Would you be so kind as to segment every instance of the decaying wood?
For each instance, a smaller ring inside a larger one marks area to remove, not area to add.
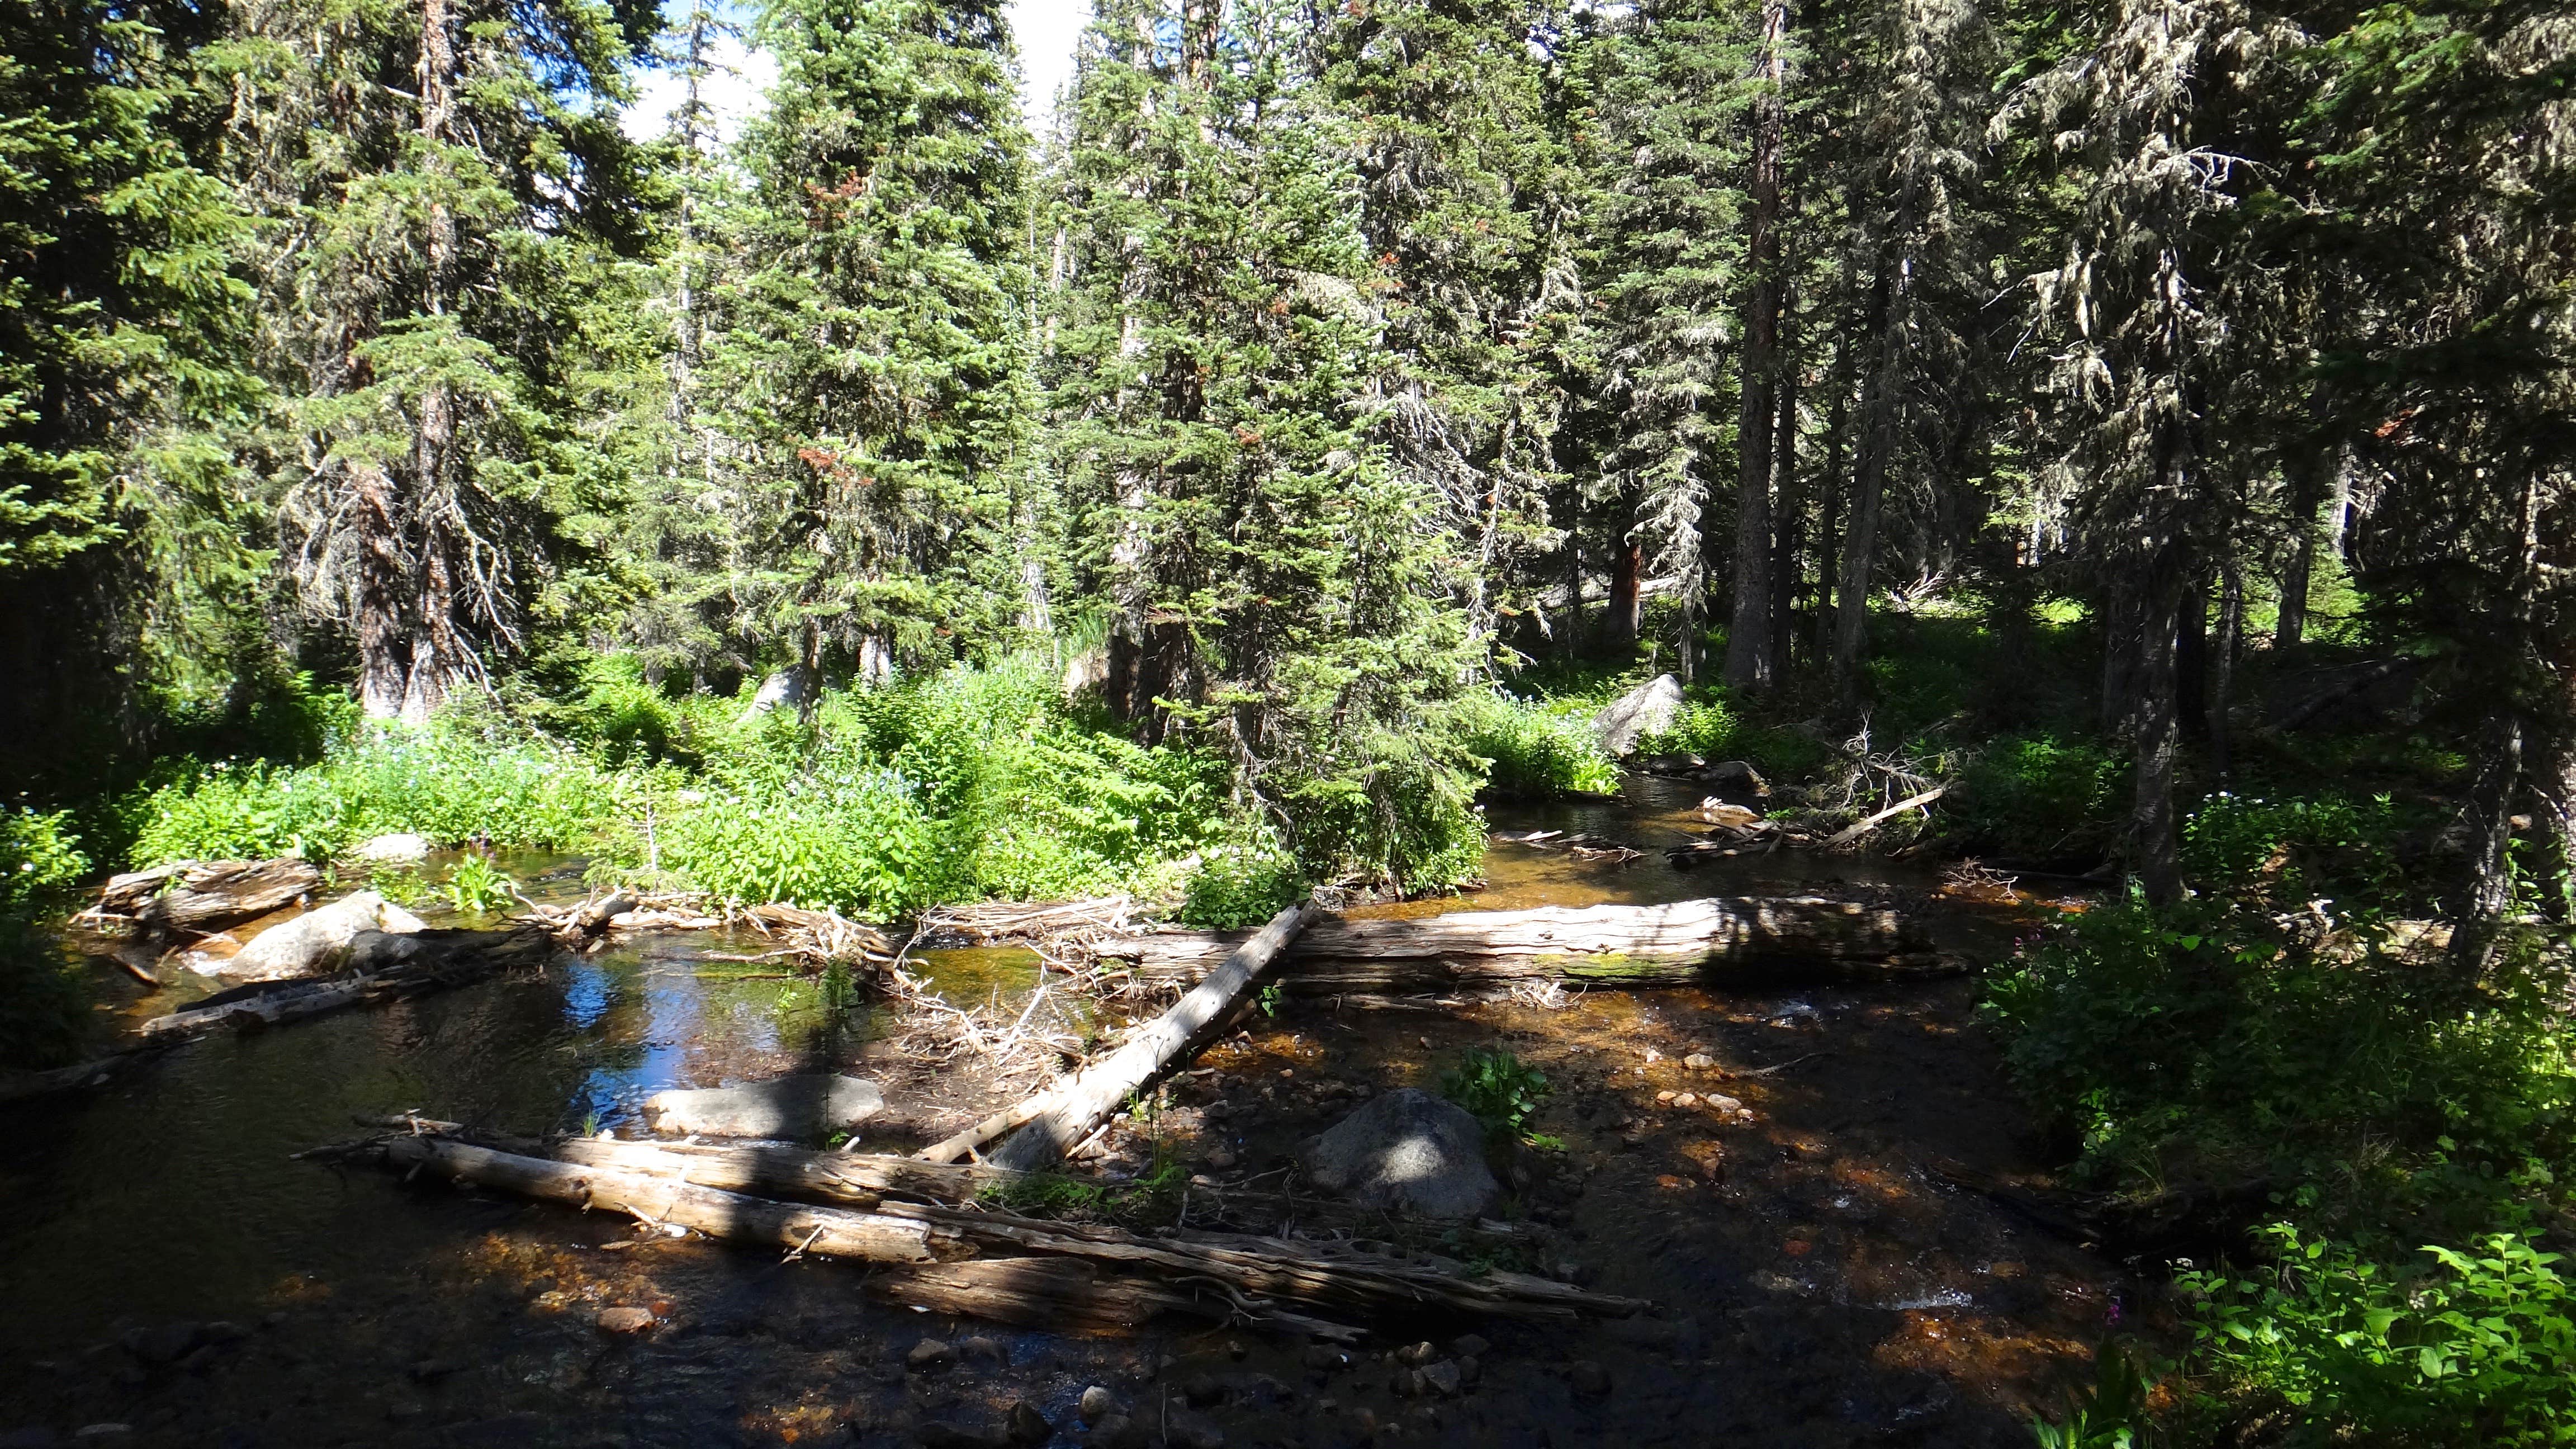
[[[1824,841],[1824,849],[1837,848],[1851,843],[1886,821],[1908,811],[1928,806],[1943,797],[1948,789],[1946,785],[1925,790],[1865,817]]]
[[[289,857],[262,861],[181,861],[111,878],[83,919],[99,924],[126,921],[152,936],[212,933],[278,910],[311,894],[321,883],[320,870],[307,860]]]
[[[747,908],[739,919],[761,933],[781,939],[788,949],[823,961],[890,962],[896,959],[896,948],[878,931],[840,916],[837,912],[773,903]]]
[[[987,945],[1005,941],[1060,941],[1066,938],[1125,933],[1134,904],[1128,895],[1120,894],[1055,902],[994,901],[924,910],[916,921],[912,941],[916,947],[946,944]]]
[[[181,1040],[223,1029],[258,1030],[359,1005],[425,994],[466,984],[512,968],[540,964],[554,948],[549,934],[541,927],[523,926],[500,932],[433,930],[381,938],[398,957],[386,968],[316,981],[262,982],[218,993],[189,1007],[145,1022],[140,1030],[145,1040]]]
[[[935,1261],[937,1243],[954,1237],[931,1224],[845,1209],[800,1206],[695,1186],[680,1178],[579,1165],[487,1149],[431,1134],[390,1138],[384,1149],[389,1164],[577,1206],[620,1212],[646,1222],[674,1225],[720,1238],[874,1262],[917,1263]]]
[[[1929,965],[1921,932],[1891,907],[1819,898],[1727,897],[1652,906],[1551,907],[1509,912],[1463,912],[1412,920],[1324,918],[1309,928],[1286,953],[1280,983],[1303,994],[1329,994],[1503,986],[1532,978],[1633,985],[1686,984],[1739,967],[1780,963],[1900,971]],[[1139,974],[1162,979],[1194,979],[1243,939],[1229,934],[1166,931],[1103,943],[1102,954],[1134,962]]]
[[[991,1140],[1026,1124],[1053,1105],[1055,1095],[1050,1091],[1037,1094],[987,1117],[967,1129],[915,1153],[916,1160],[932,1164],[954,1163]]]
[[[1528,1275],[1476,1270],[1448,1259],[1359,1243],[1178,1231],[1152,1237],[1111,1226],[1034,1219],[984,1207],[899,1199],[895,1190],[953,1192],[961,1174],[889,1157],[844,1167],[821,1155],[736,1147],[707,1152],[586,1138],[564,1143],[553,1159],[495,1150],[428,1133],[400,1133],[379,1144],[388,1165],[689,1229],[725,1239],[874,1262],[952,1262],[961,1258],[1080,1260],[1117,1279],[1033,1268],[1040,1277],[1023,1283],[1007,1270],[919,1275],[917,1301],[1019,1321],[1018,1310],[1090,1284],[1109,1284],[1099,1312],[1109,1323],[1132,1326],[1140,1312],[1178,1310],[1311,1332],[1334,1332],[1337,1325],[1306,1313],[1374,1317],[1433,1309],[1522,1318],[1568,1320],[1582,1314],[1623,1318],[1650,1305]],[[852,1207],[807,1207],[733,1190],[745,1186],[835,1194]],[[871,1177],[894,1186],[875,1190],[862,1184]]]
[[[639,909],[641,902],[635,894],[620,887],[605,897],[558,906],[536,905],[524,918],[547,929],[564,945],[576,947],[587,945],[603,936],[617,917],[630,915]]]
[[[1348,1327],[1274,1309],[1248,1308],[1207,1292],[1171,1288],[1143,1278],[1104,1273],[1098,1264],[1076,1259],[1027,1257],[977,1260],[876,1273],[866,1282],[867,1293],[907,1306],[1037,1328],[1119,1334],[1135,1332],[1165,1314],[1212,1317],[1246,1326],[1336,1341],[1354,1341],[1363,1335]]]
[[[1047,1108],[1019,1129],[993,1157],[999,1165],[1027,1170],[1052,1165],[1130,1095],[1150,1083],[1224,1017],[1306,926],[1313,908],[1302,902],[1282,910],[1258,932],[1232,949],[1227,958],[1159,1018],[1136,1031],[1116,1052],[1084,1069],[1073,1081],[1050,1090]]]

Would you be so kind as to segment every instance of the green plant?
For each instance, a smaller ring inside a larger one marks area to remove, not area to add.
[[[2344,794],[2281,798],[2248,796],[2222,791],[2206,799],[2187,819],[2182,830],[2183,860],[2194,879],[2210,887],[2296,904],[2324,896],[2348,908],[2395,903],[2404,880],[2394,844],[2408,822],[2389,795],[2355,798]]]
[[[1521,1062],[1514,1054],[1502,1048],[1470,1048],[1442,1079],[1442,1094],[1475,1116],[1492,1136],[1509,1138],[1522,1136],[1529,1121],[1552,1090],[1544,1073]]]
[[[2105,1343],[2095,1354],[2095,1383],[2082,1390],[2070,1392],[2064,1419],[2053,1423],[2043,1418],[2034,1420],[2031,1427],[2039,1449],[2144,1449],[2154,1441],[2148,1404],[2156,1384],[2131,1351],[2115,1343]]]
[[[819,982],[821,1001],[826,1011],[835,1016],[844,1014],[853,1008],[859,1000],[859,990],[857,980],[844,960],[834,959],[827,964]]]
[[[2092,742],[2036,735],[1997,739],[1977,752],[1944,805],[1954,833],[1975,848],[2008,856],[2045,858],[2099,853],[2111,844],[2119,827],[2129,766]]]
[[[451,871],[443,893],[460,913],[486,915],[505,909],[518,894],[517,882],[479,854],[467,854]]]
[[[1620,783],[1619,764],[1604,751],[1589,722],[1595,704],[1584,698],[1562,701],[1525,699],[1497,691],[1477,691],[1464,696],[1454,705],[1452,717],[1464,751],[1484,763],[1485,788],[1499,795],[1536,797],[1615,793]]]
[[[2250,1280],[2209,1272],[2183,1274],[2181,1286],[2201,1300],[2196,1330],[2198,1350],[2237,1384],[2276,1395],[2297,1414],[2307,1443],[2339,1442],[2356,1431],[2377,1442],[2445,1445],[2549,1445],[2576,1442],[2576,1299],[2555,1255],[2518,1233],[2487,1233],[2468,1251],[2429,1245],[2420,1251],[2432,1261],[2391,1270],[2354,1249],[2276,1223],[2267,1233],[2277,1254],[2277,1271]]]

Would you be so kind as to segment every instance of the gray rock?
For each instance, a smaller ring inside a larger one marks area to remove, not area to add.
[[[232,958],[206,966],[208,972],[236,981],[268,981],[330,975],[344,967],[350,947],[361,933],[409,934],[425,930],[425,923],[373,890],[358,892],[260,932]]]
[[[1043,1444],[1052,1436],[1053,1428],[1042,1412],[1025,1399],[1014,1402],[1006,1417],[1006,1437],[1010,1443],[1030,1449]]]
[[[1483,1129],[1476,1119],[1455,1104],[1417,1089],[1402,1088],[1375,1097],[1305,1146],[1303,1154],[1309,1173],[1319,1185],[1360,1205],[1446,1218],[1474,1217],[1488,1212],[1501,1190],[1485,1159]]]
[[[1116,1396],[1105,1387],[1095,1384],[1085,1388],[1079,1396],[1078,1413],[1085,1422],[1097,1425],[1116,1412],[1118,1406]]]
[[[595,1324],[601,1331],[613,1334],[628,1335],[643,1333],[651,1329],[657,1320],[649,1308],[637,1306],[614,1306],[601,1310]]]
[[[905,1355],[907,1367],[919,1371],[930,1371],[945,1367],[954,1361],[954,1352],[948,1344],[937,1339],[925,1338],[917,1342]]]
[[[1578,1395],[1593,1397],[1605,1395],[1610,1389],[1610,1379],[1606,1370],[1597,1362],[1589,1360],[1577,1360],[1569,1366],[1567,1376],[1569,1384]]]
[[[1594,718],[1593,729],[1607,753],[1623,757],[1633,752],[1640,737],[1670,729],[1683,705],[1683,688],[1672,674],[1662,674],[1631,691],[1604,707]]]
[[[361,842],[351,852],[351,858],[361,862],[383,864],[412,864],[424,860],[434,848],[432,841],[423,834],[403,832],[380,835]]]
[[[1746,761],[1719,761],[1694,773],[1695,779],[1716,789],[1724,795],[1732,795],[1742,799],[1768,798],[1770,791],[1768,784],[1755,768]]]
[[[1425,1387],[1443,1397],[1455,1397],[1460,1391],[1465,1381],[1459,1363],[1444,1360],[1425,1365],[1418,1373]]]
[[[178,1360],[197,1344],[201,1330],[195,1323],[179,1322],[132,1330],[123,1336],[123,1346],[140,1362],[152,1365],[170,1364]]]
[[[1126,1414],[1112,1413],[1092,1424],[1085,1442],[1100,1449],[1131,1449],[1144,1443],[1146,1436]]]
[[[885,1109],[882,1093],[873,1082],[845,1076],[809,1073],[727,1088],[664,1091],[646,1099],[647,1119],[656,1130],[717,1136],[811,1139],[854,1126]]]
[[[806,679],[801,668],[792,668],[769,674],[740,718],[745,722],[782,707],[797,708],[802,706],[808,694]]]

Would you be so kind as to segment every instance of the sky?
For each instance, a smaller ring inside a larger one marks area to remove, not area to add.
[[[1091,0],[1007,0],[1006,12],[1020,51],[1023,73],[1021,104],[1032,133],[1045,132],[1056,93],[1070,77],[1075,47],[1090,16]],[[768,55],[727,36],[717,46],[718,73],[708,80],[705,93],[722,135],[730,140],[763,105],[763,94],[775,78],[776,66]],[[662,134],[683,90],[679,76],[666,70],[653,70],[639,76],[639,98],[622,116],[627,134],[642,139]],[[682,0],[669,0],[671,10],[678,10]]]

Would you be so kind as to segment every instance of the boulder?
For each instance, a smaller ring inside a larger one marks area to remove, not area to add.
[[[1631,691],[1604,707],[1594,718],[1593,728],[1606,752],[1623,758],[1633,752],[1640,737],[1669,730],[1678,716],[1683,700],[1682,686],[1672,674],[1662,674]]]
[[[1722,761],[1707,766],[1694,773],[1693,778],[1720,791],[1721,795],[1744,799],[1768,798],[1770,792],[1768,784],[1753,766],[1743,761]]]
[[[799,708],[805,703],[808,691],[805,676],[801,669],[792,668],[773,673],[766,678],[740,718],[744,723],[782,707]]]
[[[885,1103],[877,1084],[857,1078],[825,1074],[802,1074],[734,1087],[664,1091],[646,1099],[646,1117],[655,1130],[721,1136],[810,1140],[852,1127],[883,1110]]]
[[[375,836],[357,845],[351,852],[351,859],[369,864],[417,864],[426,858],[435,846],[426,835],[410,832],[403,832]]]
[[[272,981],[334,974],[346,967],[351,946],[362,933],[406,934],[425,930],[425,923],[374,891],[360,891],[260,932],[235,955],[205,968],[212,974],[239,981]]]
[[[1321,1186],[1361,1205],[1441,1218],[1464,1218],[1486,1214],[1500,1194],[1500,1188],[1485,1158],[1483,1129],[1474,1117],[1451,1102],[1418,1089],[1404,1088],[1377,1095],[1303,1148],[1309,1174]]]

